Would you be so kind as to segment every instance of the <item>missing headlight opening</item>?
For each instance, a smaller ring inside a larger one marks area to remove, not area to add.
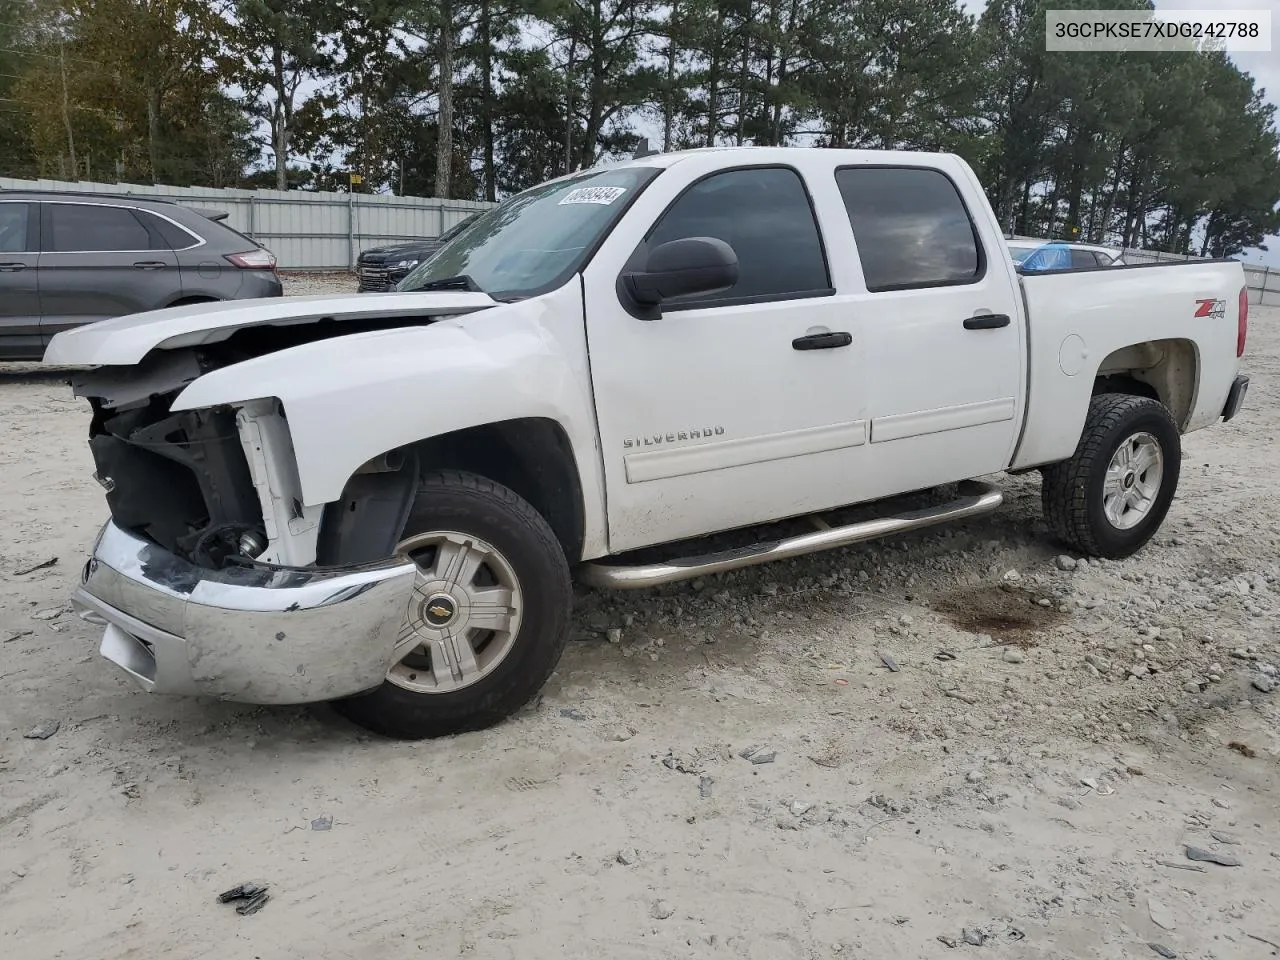
[[[193,358],[179,363],[170,358],[158,363],[142,389],[119,390],[110,367],[92,371],[76,379],[76,392],[89,399],[93,412],[89,438],[98,481],[102,486],[115,524],[203,567],[220,568],[232,557],[254,557],[264,552],[267,542],[261,510],[236,428],[235,413],[231,408],[171,412],[172,401],[199,369]]]

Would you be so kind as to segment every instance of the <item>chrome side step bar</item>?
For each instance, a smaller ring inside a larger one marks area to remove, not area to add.
[[[840,526],[831,526],[817,514],[809,518],[818,529],[814,532],[724,551],[645,565],[613,565],[599,561],[587,562],[579,568],[579,579],[584,583],[597,588],[630,589],[657,586],[835,548],[992,512],[1002,504],[1003,494],[995,485],[978,481],[964,481],[959,486],[960,497],[945,504]]]

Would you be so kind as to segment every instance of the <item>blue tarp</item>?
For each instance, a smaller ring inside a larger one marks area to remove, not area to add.
[[[1023,271],[1042,271],[1058,269],[1069,269],[1071,265],[1070,247],[1064,243],[1048,243],[1038,248],[1024,259],[1020,265]]]

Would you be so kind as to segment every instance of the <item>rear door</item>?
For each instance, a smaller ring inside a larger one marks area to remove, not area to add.
[[[39,259],[38,218],[32,204],[24,201],[0,201],[0,359],[39,358],[42,354],[37,268]]]
[[[976,179],[962,166],[940,158],[939,167],[860,165],[837,169],[836,179],[853,231],[863,279],[859,328],[865,339],[866,402],[871,426],[865,466],[874,497],[985,475],[1005,468],[1013,451],[1023,402],[1025,344],[1016,281],[999,229],[989,208],[969,209],[960,190],[980,191]]]
[[[130,207],[93,201],[73,202],[41,201],[42,254],[40,260],[41,333],[45,342],[62,330],[111,317],[162,308],[181,296],[182,285],[176,256],[160,233],[147,227]]]

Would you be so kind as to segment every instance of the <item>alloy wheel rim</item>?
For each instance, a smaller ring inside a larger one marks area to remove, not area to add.
[[[492,673],[509,655],[520,627],[523,607],[520,583],[510,563],[489,542],[469,534],[452,531],[434,531],[407,538],[398,545],[396,552],[414,561],[417,571],[387,678],[393,684],[414,693],[443,694],[466,688]]]
[[[1139,432],[1125,439],[1114,452],[1106,470],[1103,489],[1103,512],[1110,524],[1118,530],[1129,530],[1136,526],[1149,515],[1160,492],[1164,469],[1163,453],[1158,441],[1151,433]]]

